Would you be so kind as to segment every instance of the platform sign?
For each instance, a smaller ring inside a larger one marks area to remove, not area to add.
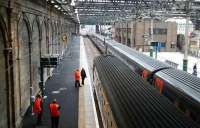
[[[153,49],[160,52],[160,49],[166,47],[166,44],[163,42],[151,42],[151,46],[152,46],[155,48]]]
[[[39,86],[42,93],[42,96],[44,96],[44,74],[43,76],[44,72],[44,68],[55,68],[58,64],[59,59],[59,55],[57,54],[53,55],[46,55],[40,58],[40,79]]]
[[[58,58],[56,57],[53,57],[49,58],[41,58],[41,65],[43,65],[45,67],[53,67],[57,65],[58,63]]]
[[[50,55],[44,56],[40,58],[40,63],[42,67],[56,67],[58,64],[59,59],[59,55],[55,54],[56,55]]]

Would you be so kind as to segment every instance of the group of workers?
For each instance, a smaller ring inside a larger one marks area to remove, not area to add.
[[[59,113],[60,107],[60,106],[57,102],[55,98],[49,105],[51,120],[51,128],[58,128],[59,121],[60,115],[60,111]],[[35,99],[33,107],[33,112],[37,117],[37,125],[40,125],[41,123],[42,115],[43,111],[43,107],[42,96],[38,94]]]
[[[55,98],[49,105],[51,120],[51,128],[58,128],[60,114],[59,109],[60,109],[60,105],[57,102]],[[37,125],[40,125],[41,124],[41,120],[43,111],[43,107],[42,96],[39,94],[38,94],[35,99],[33,107],[33,112],[37,117]]]
[[[59,123],[60,111],[59,113],[60,106],[57,102],[55,98],[49,105],[50,112],[51,118],[51,128],[58,128]],[[42,115],[43,111],[43,107],[42,96],[38,94],[35,99],[34,102],[33,107],[33,111],[34,115],[38,116],[37,117],[37,125],[40,125],[41,123]],[[75,87],[81,87],[80,83],[80,79],[82,79],[82,80],[81,84],[84,85],[84,81],[87,76],[86,77],[86,73],[83,67],[81,70],[81,73],[79,69],[76,69],[74,72]]]
[[[86,73],[84,69],[83,67],[80,73],[80,70],[78,69],[74,72],[75,86],[76,87],[81,87],[80,83],[80,79],[82,79],[82,80],[81,84],[84,85],[84,81],[87,76],[86,77]]]

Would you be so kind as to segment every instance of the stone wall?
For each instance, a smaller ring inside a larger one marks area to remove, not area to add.
[[[20,127],[22,118],[30,105],[30,97],[37,94],[40,90],[38,84],[40,81],[40,70],[39,72],[40,64],[40,57],[46,54],[62,54],[67,45],[71,38],[71,33],[75,33],[75,23],[67,19],[62,13],[46,3],[46,0],[4,0],[0,2],[0,74],[0,112],[1,110],[0,119],[0,128],[16,128]],[[45,81],[50,73],[51,69],[45,69],[44,73]]]
[[[6,94],[6,68],[5,63],[4,48],[5,40],[3,39],[4,37],[2,28],[0,28],[0,108],[1,112],[0,117],[0,128],[3,128],[4,126],[7,127],[7,119],[3,117],[7,117],[7,113],[6,109],[7,110],[6,106],[7,102],[6,104],[7,99]]]

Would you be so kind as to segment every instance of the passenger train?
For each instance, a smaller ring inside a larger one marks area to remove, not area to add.
[[[93,84],[94,92],[96,95],[99,108],[104,128],[199,128],[198,124],[193,121],[176,108],[167,98],[162,95],[153,87],[147,82],[142,79],[138,74],[134,72],[120,60],[116,57],[112,55],[103,55],[98,57],[94,59],[93,74]]]
[[[180,70],[175,69],[172,67],[166,64],[156,60],[152,58],[142,54],[135,50],[122,44],[116,42],[112,40],[105,40],[103,36],[97,35],[92,35],[94,36],[89,36],[89,37],[98,48],[104,53],[115,55],[117,57],[129,66],[133,71],[134,72],[138,73],[144,80],[146,80],[157,89],[160,93],[164,95],[173,102],[176,107],[185,113],[185,115],[189,117],[193,120],[199,124],[200,124],[200,79],[197,77],[193,76],[190,74]]]

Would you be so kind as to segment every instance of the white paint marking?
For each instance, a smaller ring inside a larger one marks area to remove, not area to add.
[[[80,35],[80,68],[84,67],[85,70],[87,75],[87,81],[88,79],[87,85],[89,86],[90,94],[89,94],[92,99],[92,104],[94,115],[95,125],[96,123],[96,128],[99,128],[99,125],[97,115],[95,104],[92,90],[91,80],[89,70],[87,58],[84,44],[83,39],[82,35],[81,37]],[[85,120],[87,120],[86,118]]]
[[[61,92],[59,91],[52,91],[52,94],[59,94]]]
[[[62,91],[67,90],[67,88],[61,88],[58,90]]]
[[[47,99],[47,98],[46,94],[44,97],[43,95],[43,99]]]

